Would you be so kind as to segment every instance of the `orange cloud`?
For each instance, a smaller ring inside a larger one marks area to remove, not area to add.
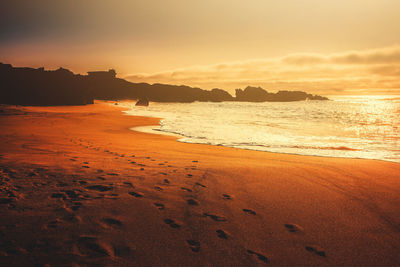
[[[136,82],[183,84],[209,89],[217,87],[233,92],[237,88],[244,87],[248,85],[261,86],[269,91],[286,90],[302,90],[312,93],[316,93],[325,95],[355,93],[372,94],[381,93],[400,94],[400,46],[395,46],[376,49],[344,52],[326,55],[305,53],[293,54],[278,58],[259,59],[236,62],[227,62],[219,64],[203,66],[195,66],[149,74],[133,74],[125,77],[129,80]]]

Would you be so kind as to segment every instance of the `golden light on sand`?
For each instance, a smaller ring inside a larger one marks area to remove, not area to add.
[[[17,264],[25,267],[39,263],[75,265],[130,265],[134,263],[139,266],[188,265],[199,262],[211,265],[240,265],[253,266],[267,262],[278,265],[355,265],[398,265],[398,244],[396,223],[399,204],[399,164],[383,161],[316,157],[271,153],[176,142],[175,138],[131,131],[128,127],[157,124],[158,119],[121,115],[120,108],[113,105],[98,103],[94,105],[58,107],[13,107],[8,115],[0,115],[0,123],[4,126],[0,134],[1,173],[0,212],[4,215],[0,224],[2,230],[1,259],[8,266]]]

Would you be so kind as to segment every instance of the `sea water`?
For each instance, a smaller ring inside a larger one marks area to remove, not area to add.
[[[267,102],[261,103],[239,102],[227,102],[217,103],[205,102],[183,103],[152,103],[147,107],[134,106],[133,102],[124,102],[120,104],[131,109],[125,112],[132,115],[162,118],[160,125],[135,129],[155,133],[176,134],[179,142],[196,143],[272,152],[334,157],[341,157],[375,159],[400,162],[400,97],[386,96],[347,96],[345,97],[332,97],[330,101]]]

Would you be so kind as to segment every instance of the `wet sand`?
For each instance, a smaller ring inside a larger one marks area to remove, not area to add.
[[[371,160],[328,158],[279,154],[205,145],[178,143],[174,137],[130,131],[131,127],[158,124],[158,119],[124,115],[119,107],[99,102],[91,106],[5,108],[0,114],[0,266],[46,266],[85,266],[89,265],[122,266],[394,266],[400,266],[400,164]]]

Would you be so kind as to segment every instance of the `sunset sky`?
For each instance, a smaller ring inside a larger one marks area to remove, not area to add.
[[[248,85],[261,86],[269,91],[286,90],[299,90],[326,95],[337,94],[400,94],[400,1],[396,0],[247,0],[204,0],[200,1],[184,0],[108,1],[104,0],[68,1],[40,0],[16,0],[3,2],[0,11],[0,61],[18,66],[43,67],[50,69],[65,67],[77,73],[85,73],[89,70],[116,68],[119,77],[139,82],[182,84],[209,89],[217,87],[233,92],[235,88],[243,88]]]

